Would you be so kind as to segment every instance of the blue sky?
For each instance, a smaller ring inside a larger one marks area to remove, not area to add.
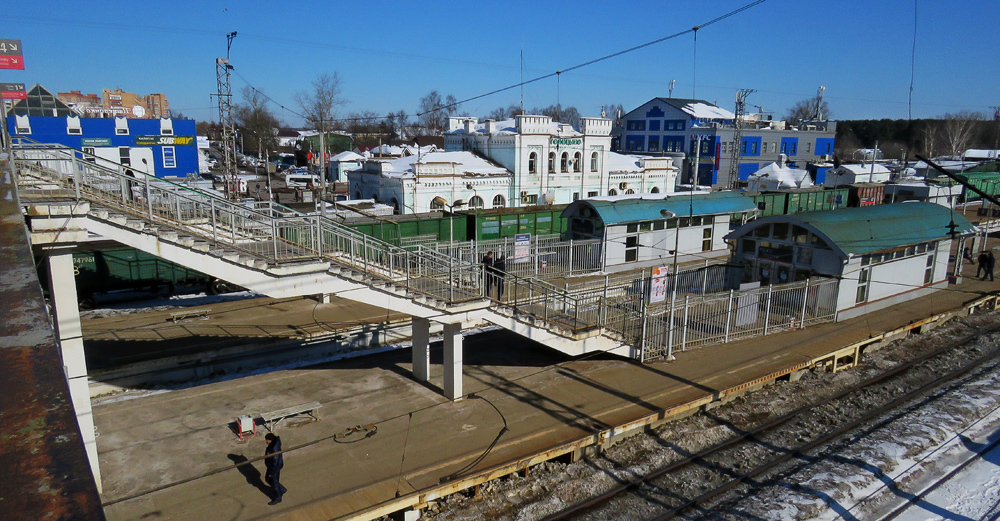
[[[164,92],[174,110],[199,120],[218,119],[211,93],[216,91],[215,59],[226,55],[226,33],[238,31],[231,50],[233,100],[248,82],[285,106],[297,111],[293,94],[307,90],[319,74],[337,72],[347,104],[340,112],[417,112],[420,98],[432,90],[464,100],[520,82],[520,55],[523,50],[525,81],[692,28],[748,4],[753,0],[702,2],[670,1],[626,3],[590,1],[418,2],[344,2],[177,0],[165,2],[77,2],[36,0],[8,2],[0,14],[0,38],[22,39],[26,71],[0,70],[0,81],[42,85],[54,92],[74,90],[99,94],[104,87],[142,94]],[[748,111],[762,109],[782,117],[795,102],[813,96],[821,84],[835,119],[907,118],[915,8],[918,12],[912,117],[932,117],[964,110],[991,112],[990,105],[1000,105],[1000,70],[995,33],[1000,7],[996,0],[933,1],[929,0],[769,0],[697,31],[697,61],[693,35],[688,34],[551,78],[524,86],[524,107],[576,106],[584,116],[598,116],[602,104],[621,103],[628,111],[656,96],[668,96],[668,82],[675,80],[674,97],[700,97],[730,110],[738,88],[757,89],[748,99]],[[520,88],[465,103],[459,109],[477,117],[520,101]],[[298,116],[272,105],[285,124],[299,125]]]

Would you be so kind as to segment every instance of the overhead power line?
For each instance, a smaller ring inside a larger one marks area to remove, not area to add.
[[[688,29],[594,59],[568,67],[562,68],[550,73],[481,94],[436,107],[430,110],[422,112],[417,112],[414,116],[419,117],[426,114],[455,107],[459,105],[551,78],[560,76],[564,73],[576,70],[605,61],[691,33],[715,24],[765,2],[767,0],[756,0],[729,12]],[[239,73],[234,71],[236,75],[268,100],[282,108],[300,117],[305,117],[279,103],[255,87]],[[388,119],[388,116],[337,119],[333,122],[355,121]]]

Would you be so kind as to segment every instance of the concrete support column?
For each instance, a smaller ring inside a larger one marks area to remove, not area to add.
[[[429,352],[429,336],[430,322],[427,318],[413,317],[411,322],[412,336],[412,363],[414,376],[418,381],[427,382],[429,378],[429,369],[430,365]]]
[[[95,429],[90,398],[88,377],[84,351],[72,252],[66,249],[48,251],[47,258],[56,337],[59,346],[65,373],[68,380],[70,394],[90,464],[99,492],[103,491],[96,440]]]
[[[463,355],[463,338],[461,334],[462,323],[454,323],[444,324],[443,328],[444,344],[444,393],[446,397],[454,401],[461,399],[463,395],[462,375]]]

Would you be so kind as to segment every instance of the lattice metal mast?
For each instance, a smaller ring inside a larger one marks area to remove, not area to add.
[[[219,110],[219,119],[222,130],[223,171],[227,184],[227,196],[237,199],[239,186],[236,175],[235,144],[236,144],[234,122],[232,112],[232,99],[230,79],[230,71],[232,67],[229,63],[231,44],[237,33],[234,32],[227,34],[227,57],[216,59],[217,83],[218,87],[216,96],[218,100]]]
[[[729,175],[729,184],[730,188],[735,188],[738,182],[739,162],[741,151],[742,125],[743,120],[746,110],[746,98],[756,89],[741,89],[736,93],[735,104],[734,119],[733,123],[734,127],[730,168]]]

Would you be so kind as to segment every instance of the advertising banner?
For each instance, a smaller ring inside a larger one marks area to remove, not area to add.
[[[669,274],[669,267],[657,267],[653,269],[651,281],[650,296],[649,302],[652,303],[665,302],[667,291],[667,277]]]

